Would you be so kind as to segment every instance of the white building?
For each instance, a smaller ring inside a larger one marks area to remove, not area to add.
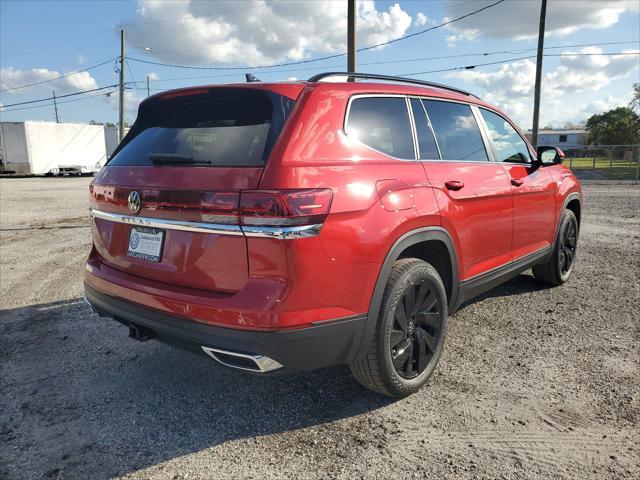
[[[538,135],[538,146],[557,146],[559,147],[587,145],[588,130],[584,129],[559,129],[555,130],[539,130]],[[526,135],[531,141],[531,130],[528,130]]]

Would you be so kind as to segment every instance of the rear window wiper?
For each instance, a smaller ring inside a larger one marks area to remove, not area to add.
[[[201,160],[197,160],[190,156],[177,154],[163,153],[149,153],[146,158],[156,165],[181,165],[204,164],[210,165],[210,162]]]

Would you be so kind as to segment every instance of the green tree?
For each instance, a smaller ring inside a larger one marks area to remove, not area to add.
[[[627,107],[619,107],[606,112],[602,114],[595,114],[588,119],[586,126],[589,132],[589,141],[591,144],[612,145],[636,144],[640,143],[640,116],[631,109]]]
[[[632,99],[629,104],[628,107],[631,109],[640,113],[640,83],[634,83],[633,88],[633,94]]]

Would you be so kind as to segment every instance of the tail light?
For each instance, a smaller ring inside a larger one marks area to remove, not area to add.
[[[306,189],[304,190],[274,190],[242,191],[240,197],[240,219],[241,225],[252,226],[264,226],[283,227],[308,225],[322,223],[329,213],[332,199],[332,191],[328,189]]]

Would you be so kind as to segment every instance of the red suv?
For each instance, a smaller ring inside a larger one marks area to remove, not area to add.
[[[85,294],[95,311],[127,325],[133,338],[143,340],[152,338],[205,353],[226,366],[263,374],[349,364],[354,376],[366,387],[389,396],[407,396],[426,383],[443,349],[448,314],[473,297],[530,268],[539,280],[558,286],[568,279],[575,259],[582,202],[580,183],[562,162],[563,152],[551,146],[534,149],[504,113],[467,92],[433,83],[379,75],[353,74],[345,82],[325,81],[346,73],[327,73],[302,82],[252,83],[179,89],[152,96],[141,104],[135,124],[90,186],[93,245],[85,270]]]

